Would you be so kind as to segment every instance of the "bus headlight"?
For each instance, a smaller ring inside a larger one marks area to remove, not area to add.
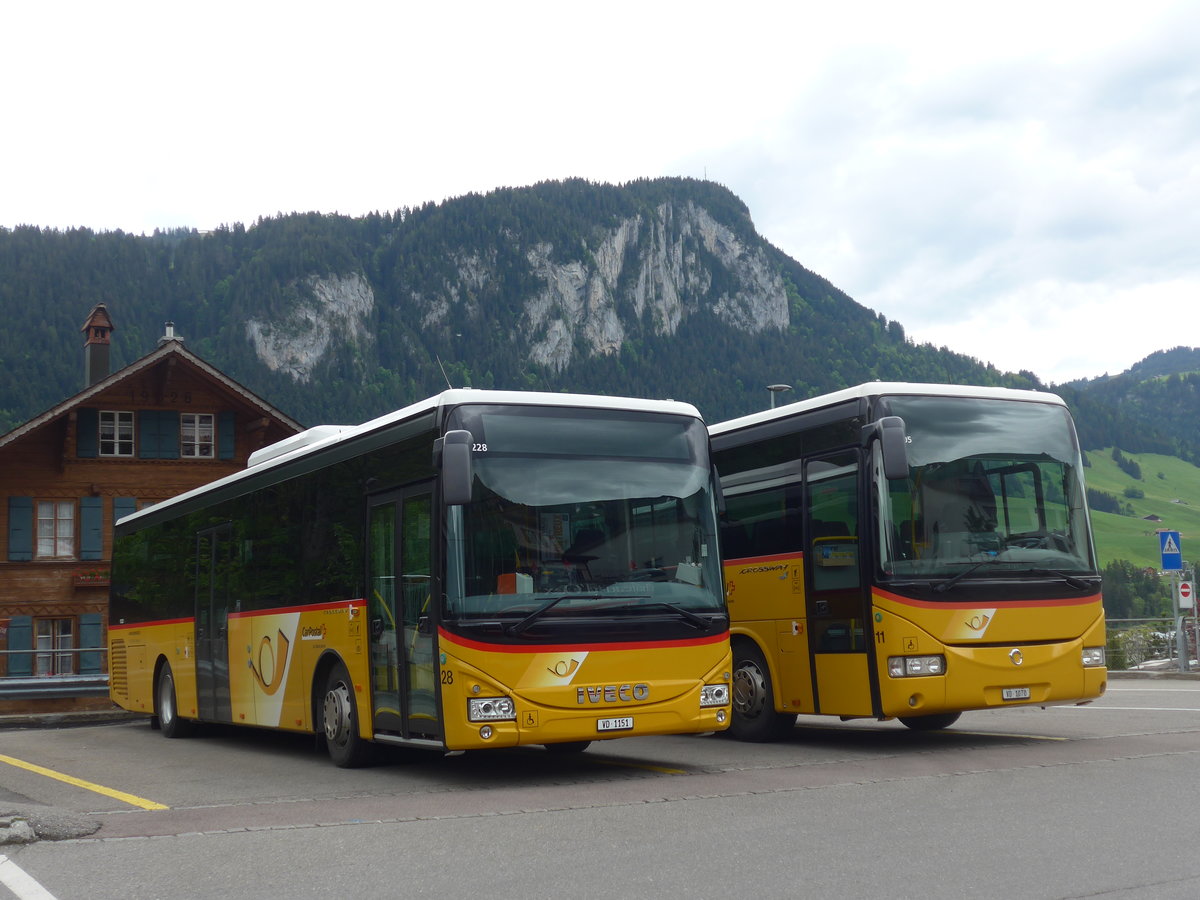
[[[703,708],[723,706],[729,705],[730,701],[729,685],[725,684],[702,685],[700,697],[700,707]]]
[[[920,676],[935,676],[944,675],[946,670],[946,661],[943,655],[931,655],[929,656],[897,656],[888,658],[888,667],[889,675],[894,678]]]
[[[494,697],[490,698],[468,698],[468,720],[472,722],[508,720],[516,720],[515,705],[512,699],[507,697]]]
[[[1082,647],[1082,665],[1085,667],[1101,667],[1106,665],[1106,648],[1101,645],[1096,647]]]

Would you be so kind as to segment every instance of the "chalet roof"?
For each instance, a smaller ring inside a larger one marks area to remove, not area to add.
[[[263,415],[274,419],[298,432],[303,426],[266,402],[185,348],[180,340],[172,339],[161,343],[157,349],[105,378],[91,385],[84,390],[0,437],[0,448],[78,408],[87,405],[88,400],[127,379],[144,372],[166,359],[173,358],[193,367],[245,401]]]

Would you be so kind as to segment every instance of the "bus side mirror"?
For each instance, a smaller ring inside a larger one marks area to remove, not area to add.
[[[473,471],[471,451],[473,440],[471,433],[465,430],[452,430],[437,442],[441,447],[435,447],[435,457],[441,467],[443,500],[448,505],[462,505],[470,502],[472,493]]]
[[[907,440],[905,424],[902,418],[897,416],[887,416],[863,428],[863,441],[864,447],[876,438],[879,442],[884,475],[890,480],[907,478],[909,473],[907,454]]]

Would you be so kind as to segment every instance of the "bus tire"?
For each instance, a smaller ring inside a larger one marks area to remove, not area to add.
[[[336,766],[344,768],[355,768],[368,764],[371,754],[371,745],[358,734],[358,714],[352,681],[344,664],[339,661],[329,670],[320,704],[321,725],[328,754]]]
[[[569,754],[580,753],[586,750],[590,745],[592,741],[574,741],[568,742],[554,743],[543,745],[546,750],[553,753],[562,754]]]
[[[919,731],[932,731],[946,729],[953,725],[960,718],[961,712],[937,714],[923,716],[899,717],[899,721],[908,728]]]
[[[734,646],[734,665],[732,683],[732,715],[729,732],[736,739],[751,742],[770,742],[781,738],[793,729],[796,719],[795,715],[782,714],[775,711],[774,692],[769,669],[761,652],[753,642],[739,639]]]
[[[155,695],[155,711],[159,729],[164,737],[173,738],[187,737],[192,732],[192,723],[179,717],[178,711],[177,694],[170,664],[164,662],[158,674]]]

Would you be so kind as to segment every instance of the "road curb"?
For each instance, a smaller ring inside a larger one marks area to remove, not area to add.
[[[0,730],[6,730],[26,728],[43,728],[66,727],[78,725],[103,724],[130,721],[145,720],[150,718],[145,714],[119,710],[115,710],[6,714],[0,715]]]

